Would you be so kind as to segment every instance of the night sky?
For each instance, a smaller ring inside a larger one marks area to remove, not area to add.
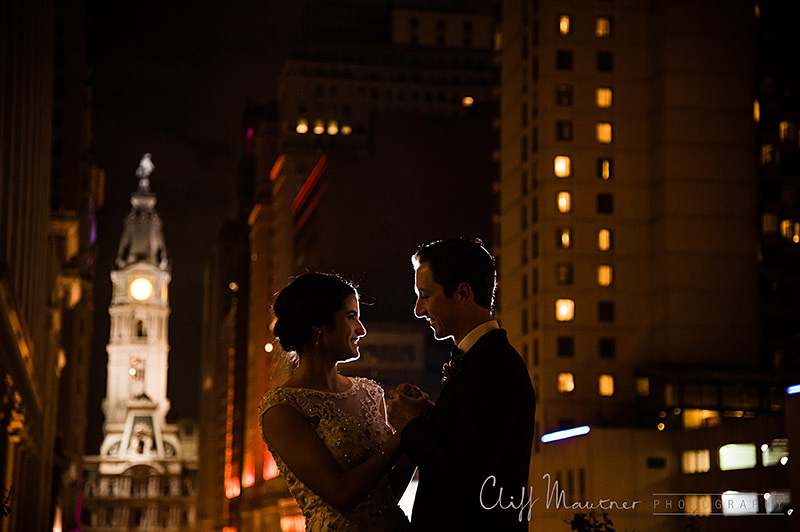
[[[101,399],[105,396],[110,290],[109,270],[115,259],[124,217],[130,207],[129,197],[138,184],[134,172],[143,153],[150,152],[157,170],[151,177],[151,187],[158,197],[157,209],[164,223],[165,239],[172,268],[170,334],[170,359],[168,393],[173,407],[168,419],[197,416],[203,299],[202,286],[203,270],[212,244],[223,220],[232,212],[235,175],[240,155],[238,140],[242,114],[248,102],[263,103],[275,96],[275,83],[292,31],[298,27],[302,2],[238,1],[231,4],[185,1],[120,3],[91,0],[87,5],[87,31],[88,61],[92,68],[94,147],[95,163],[106,171],[105,204],[98,213],[98,258],[95,285],[95,313],[88,409],[87,454],[98,453],[102,435]]]

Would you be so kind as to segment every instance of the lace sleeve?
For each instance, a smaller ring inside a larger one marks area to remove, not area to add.
[[[259,426],[263,432],[262,422],[263,414],[271,408],[280,405],[286,405],[291,406],[303,414],[303,410],[301,406],[297,404],[295,397],[285,389],[281,388],[273,388],[275,389],[268,390],[262,397],[258,407]]]

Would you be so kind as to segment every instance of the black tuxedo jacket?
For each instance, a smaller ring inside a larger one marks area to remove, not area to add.
[[[410,421],[402,432],[401,448],[419,468],[419,483],[412,514],[412,529],[419,532],[448,530],[471,531],[524,531],[528,528],[527,509],[523,511],[522,522],[518,519],[520,511],[512,508],[503,511],[497,504],[501,486],[503,490],[502,506],[508,507],[511,496],[518,507],[524,488],[528,494],[528,476],[534,428],[535,398],[528,371],[516,350],[508,342],[505,330],[492,330],[482,336],[464,356],[460,373],[446,383],[435,406],[429,416],[421,416]],[[495,482],[486,479],[494,475]]]

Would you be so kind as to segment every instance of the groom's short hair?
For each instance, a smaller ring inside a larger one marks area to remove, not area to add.
[[[496,283],[495,259],[485,247],[480,239],[456,238],[458,239],[441,240],[424,244],[412,255],[412,264],[416,270],[422,262],[428,264],[432,272],[434,281],[443,286],[445,295],[450,297],[462,282],[469,284],[474,294],[475,302],[488,310],[493,311]]]

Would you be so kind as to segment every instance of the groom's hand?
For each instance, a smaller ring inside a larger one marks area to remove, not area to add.
[[[411,397],[402,391],[403,385],[389,392],[389,398],[387,402],[387,411],[389,422],[398,432],[402,431],[410,420],[416,417],[427,414],[433,406],[433,404],[425,393],[420,390],[421,394],[419,397]]]

